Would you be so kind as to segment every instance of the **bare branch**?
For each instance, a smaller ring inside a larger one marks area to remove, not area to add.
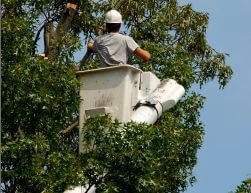
[[[49,21],[45,23],[44,26],[45,26],[44,31],[44,49],[45,57],[48,57],[50,54],[51,48],[50,50],[54,37],[54,29],[53,22],[51,21]]]
[[[77,5],[68,3],[62,15],[57,28],[56,31],[56,38],[59,38],[65,33],[69,30],[71,22],[72,22],[74,15],[75,17],[76,11],[76,6]]]
[[[85,192],[85,193],[89,193],[88,192],[93,185],[95,185],[95,183],[94,183],[90,185],[89,185]]]
[[[52,48],[53,43],[59,39],[65,34],[67,33],[70,27],[72,21],[77,11],[76,10],[76,6],[78,5],[74,4],[68,3],[66,7],[61,16],[61,18],[56,29],[57,30],[54,30],[53,23],[53,21],[50,21],[45,24],[45,28],[44,39],[45,48],[44,52],[46,57],[51,57],[55,53],[55,49]]]
[[[78,126],[78,122],[79,124],[78,120],[76,121],[68,127],[64,129],[59,132],[61,134],[65,134],[71,131]]]
[[[36,45],[39,38],[41,32],[45,26],[45,24],[43,24],[38,31],[35,38],[34,44]]]
[[[92,50],[91,52],[88,48],[87,51],[80,63],[79,70],[82,70],[83,66],[87,63],[92,54]]]
[[[113,9],[117,9],[116,10],[121,8],[121,7],[123,4],[123,2],[124,4],[126,0],[118,0],[114,7],[113,8]]]
[[[102,181],[104,179],[111,173],[109,172],[106,173],[102,176],[98,177],[98,180],[95,180],[97,181],[89,185],[85,192],[85,193],[89,193],[88,192],[91,188],[92,186],[96,185]]]

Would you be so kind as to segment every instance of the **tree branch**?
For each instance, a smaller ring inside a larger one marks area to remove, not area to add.
[[[56,38],[59,38],[69,30],[71,22],[72,22],[74,15],[75,17],[76,11],[76,6],[73,6],[73,4],[68,3],[62,15],[57,28],[56,31]]]
[[[82,70],[83,66],[87,63],[92,54],[92,51],[88,49],[87,50],[87,51],[83,58],[82,59],[80,63],[79,70]]]
[[[109,172],[106,173],[106,174],[100,177],[97,178],[99,179],[95,181],[97,182],[95,182],[88,186],[88,187],[85,192],[85,193],[89,193],[88,192],[91,188],[93,186],[98,184],[99,183],[111,173]]]
[[[48,57],[50,55],[51,47],[54,37],[54,29],[53,22],[51,21],[49,21],[45,23],[44,26],[44,49],[45,57]]]
[[[41,31],[45,28],[45,24],[43,24],[40,28],[37,33],[34,41],[34,45],[36,45],[40,35]]]
[[[121,7],[123,4],[123,2],[124,4],[126,0],[118,0],[114,7],[113,8],[113,9],[117,9],[116,10],[121,8]]]
[[[95,185],[95,183],[94,183],[90,185],[89,185],[85,192],[85,193],[89,193],[88,192],[93,185]]]
[[[56,29],[57,30],[54,30],[53,23],[52,21],[46,23],[45,28],[44,38],[45,48],[44,52],[46,57],[50,56],[50,57],[54,55],[56,50],[52,47],[53,43],[60,39],[63,35],[67,33],[69,29],[74,16],[75,16],[76,12],[76,4],[68,3],[67,3],[66,7],[61,16],[61,18]]]
[[[59,132],[61,134],[65,134],[71,131],[76,127],[77,127],[79,122],[77,121],[79,120],[76,121],[68,127],[64,129]]]

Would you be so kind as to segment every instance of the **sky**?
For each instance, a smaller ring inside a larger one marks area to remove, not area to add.
[[[198,181],[184,193],[210,193],[214,192],[221,193],[227,193],[236,189],[237,185],[240,185],[243,180],[251,176],[251,127],[250,123],[251,119],[251,74],[251,20],[251,0],[180,0],[181,3],[192,3],[192,6],[195,10],[209,13],[209,24],[207,32],[207,39],[210,45],[218,51],[230,54],[227,60],[227,64],[231,66],[234,73],[230,82],[224,90],[219,90],[216,81],[211,82],[198,91],[207,97],[205,105],[201,113],[201,119],[205,126],[205,133],[203,146],[198,153],[198,164],[195,166],[194,173]]]

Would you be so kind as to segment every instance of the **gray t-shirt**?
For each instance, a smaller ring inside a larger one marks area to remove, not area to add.
[[[102,67],[112,66],[117,65],[123,64],[127,64],[128,59],[131,53],[133,53],[139,46],[131,37],[118,33],[109,33],[97,37],[94,41],[93,49],[99,56],[102,63]]]

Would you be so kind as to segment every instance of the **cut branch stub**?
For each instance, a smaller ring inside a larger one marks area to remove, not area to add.
[[[76,10],[77,5],[76,4],[68,3],[66,6],[66,7],[61,16],[61,18],[56,29],[57,30],[54,30],[53,21],[49,21],[45,23],[44,38],[44,52],[46,57],[52,57],[55,53],[56,50],[55,49],[53,45],[54,43],[67,33],[70,28],[72,20],[75,15],[77,11]]]
[[[55,34],[54,29],[53,22],[51,21],[49,21],[45,23],[44,34],[44,49],[45,57],[48,57],[50,55],[51,47],[52,44],[54,40],[54,32]]]

